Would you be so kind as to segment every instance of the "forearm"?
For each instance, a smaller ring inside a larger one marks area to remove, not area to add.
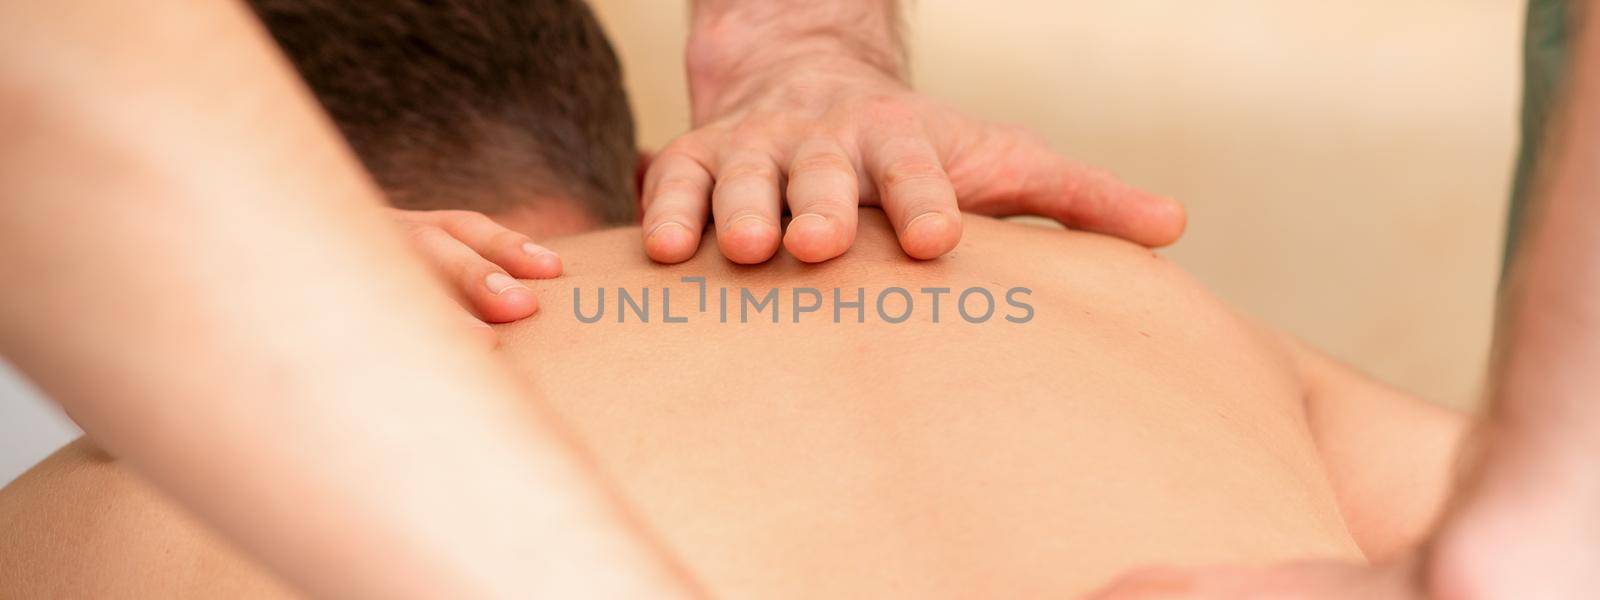
[[[902,81],[906,74],[905,56],[900,37],[900,18],[896,0],[695,0],[686,60],[696,124],[702,122],[749,90],[764,73],[774,72],[776,66],[804,62],[832,62],[835,68],[872,69]]]
[[[1497,339],[1498,376],[1494,382],[1493,415],[1504,427],[1540,432],[1539,436],[1552,442],[1600,444],[1600,403],[1593,398],[1600,385],[1600,341],[1600,235],[1600,172],[1593,167],[1600,162],[1600,39],[1588,34],[1575,46],[1568,91],[1561,114],[1550,134],[1550,160],[1539,182],[1537,199],[1525,226],[1507,284]],[[1591,10],[1579,30],[1593,31],[1600,26],[1600,16]],[[1584,449],[1595,454],[1600,448],[1592,445]]]
[[[1600,375],[1600,244],[1600,148],[1600,41],[1591,32],[1575,48],[1564,105],[1546,138],[1546,161],[1523,226],[1502,299],[1490,383],[1490,410],[1467,463],[1473,467],[1436,539],[1432,542],[1427,578],[1432,593],[1446,597],[1579,597],[1595,583],[1592,567],[1600,558],[1595,536],[1595,509],[1600,503]],[[1575,30],[1595,32],[1599,21],[1579,25]]]
[[[231,2],[67,2],[5,4],[0,10],[0,192],[8,205],[0,215],[0,278],[15,287],[0,298],[0,350],[65,407],[96,440],[233,542],[303,589],[324,597],[464,597],[594,593],[634,596],[671,590],[672,579],[526,393],[464,331],[448,322],[444,301],[378,211],[378,194],[245,11]]]

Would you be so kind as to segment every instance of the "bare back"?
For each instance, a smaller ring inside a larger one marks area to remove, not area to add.
[[[708,246],[686,265],[651,264],[637,249],[638,230],[626,228],[549,241],[568,265],[561,279],[535,282],[546,308],[533,319],[500,327],[504,359],[530,379],[651,530],[719,597],[1069,597],[1143,564],[1260,563],[1311,557],[1362,558],[1415,540],[1443,498],[1449,455],[1461,433],[1460,418],[1385,388],[1239,318],[1174,266],[1142,248],[1102,237],[968,217],[962,245],[942,259],[918,263],[901,254],[880,212],[864,210],[858,240],[848,255],[821,265],[804,265],[785,255],[757,268],[731,265]],[[284,588],[82,441],[58,453],[0,493],[0,523],[14,534],[0,537],[0,596],[77,596],[132,589],[168,597],[278,597]],[[942,289],[937,323],[929,289]],[[835,322],[834,289],[846,303]]]
[[[1301,381],[1285,348],[1239,320],[1179,270],[1143,248],[1101,237],[969,217],[962,246],[942,259],[921,263],[902,256],[880,212],[863,210],[860,237],[846,257],[810,266],[785,256],[759,268],[731,265],[708,244],[690,263],[662,268],[629,248],[639,233],[629,228],[552,242],[569,264],[564,278],[537,283],[546,308],[532,320],[501,327],[503,347],[519,370],[534,379],[650,523],[712,587],[730,597],[1060,596],[1144,562],[1259,562],[1308,556],[1358,557],[1307,426]],[[776,288],[777,308],[754,314],[741,289],[759,300]],[[959,293],[976,286],[993,296],[994,313],[977,324],[988,303],[975,291],[958,307]],[[891,291],[880,314],[877,297],[891,286],[908,290],[913,308],[902,323],[906,296]],[[935,323],[928,288],[947,288]],[[823,301],[815,312],[800,312],[814,297],[795,288],[817,289]],[[865,300],[834,315],[834,288],[844,301]],[[649,288],[648,324],[634,308]],[[701,283],[683,277],[706,279],[707,312],[700,312]],[[635,303],[618,303],[621,287]]]

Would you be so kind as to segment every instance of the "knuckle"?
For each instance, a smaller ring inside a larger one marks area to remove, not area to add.
[[[897,159],[886,166],[882,177],[885,187],[895,188],[910,184],[947,183],[948,178],[943,168],[936,162],[918,157]]]
[[[837,173],[835,174],[854,176],[854,168],[850,161],[841,154],[830,152],[822,152],[803,156],[794,160],[790,167],[790,173],[792,177],[804,175]]]
[[[751,119],[745,120],[732,127],[728,133],[728,140],[731,146],[738,148],[748,148],[753,146],[761,140],[771,136],[771,128],[768,124],[767,118],[763,115],[758,115]]]
[[[757,221],[770,225],[775,225],[775,211],[770,211],[760,206],[741,206],[731,210],[718,221],[718,230],[725,230],[728,225],[747,217],[755,217]]]
[[[491,273],[503,273],[503,271],[492,263],[476,255],[459,257],[449,268],[462,287],[475,289],[480,286]]]
[[[749,147],[783,135],[792,130],[799,121],[788,110],[764,110],[754,112],[727,131],[734,146]]]
[[[806,199],[803,203],[803,212],[836,215],[846,213],[856,208],[857,200],[841,195],[828,194]]]
[[[859,110],[863,116],[870,120],[894,122],[902,121],[911,115],[911,110],[900,96],[893,94],[879,93],[870,95],[860,100]]]
[[[509,248],[520,250],[521,245],[531,241],[528,237],[520,233],[509,230],[505,230],[495,234],[491,239],[491,244],[496,247]]]
[[[901,216],[898,226],[902,227],[907,226],[913,221],[926,214],[944,212],[939,210],[939,203],[929,198],[923,197],[908,199],[902,199]]]
[[[698,179],[678,174],[668,174],[662,176],[656,183],[653,196],[657,198],[672,195],[689,195],[701,192],[703,188]]]
[[[744,181],[751,181],[756,183],[776,185],[778,178],[777,170],[770,165],[752,161],[732,163],[718,172],[719,179],[725,182]]]
[[[804,142],[821,142],[837,150],[837,145],[848,135],[852,134],[853,130],[845,120],[840,119],[838,114],[826,114],[798,123],[795,128],[796,135]],[[842,114],[855,114],[846,112]]]
[[[891,194],[887,201],[896,205],[907,218],[914,218],[928,212],[941,212],[948,213],[956,210],[954,198],[936,190],[924,188],[901,189],[899,194]]]
[[[697,133],[689,133],[675,138],[661,151],[657,161],[667,160],[666,164],[671,164],[671,161],[684,160],[703,163],[707,153],[705,143]]]

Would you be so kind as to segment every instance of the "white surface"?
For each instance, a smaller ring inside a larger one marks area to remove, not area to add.
[[[0,358],[0,486],[8,483],[36,463],[79,435],[79,431],[54,405],[44,398],[32,384],[24,379],[4,360]]]

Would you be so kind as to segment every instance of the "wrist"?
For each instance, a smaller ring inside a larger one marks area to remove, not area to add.
[[[691,74],[691,111],[694,125],[699,126],[739,110],[755,98],[766,96],[780,89],[786,106],[799,107],[810,106],[835,96],[838,90],[904,90],[906,86],[901,79],[885,71],[877,65],[865,63],[856,58],[801,53],[793,56],[772,56],[760,61],[752,61],[733,76],[709,76],[698,82]]]
[[[863,11],[846,19],[833,14],[840,24],[826,24],[794,13],[800,9],[790,9],[783,15],[764,14],[763,9],[696,11],[687,45],[686,64],[695,122],[699,124],[725,112],[755,90],[773,85],[777,79],[802,73],[827,79],[865,77],[903,83],[905,79],[905,58],[897,36],[892,4],[882,11]]]

